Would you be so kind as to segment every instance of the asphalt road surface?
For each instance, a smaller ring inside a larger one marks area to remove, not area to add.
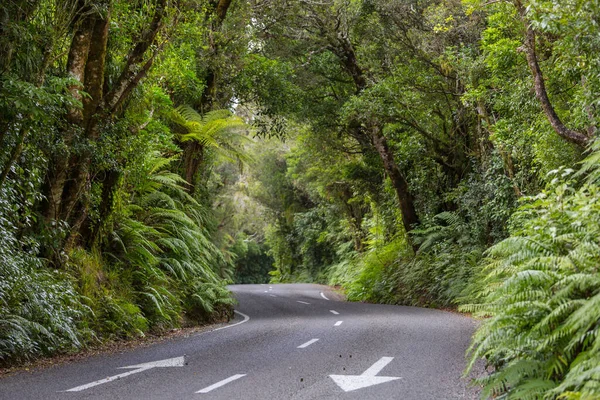
[[[0,380],[0,399],[145,399],[404,399],[470,399],[478,397],[461,376],[465,365],[464,356],[475,323],[465,316],[429,309],[344,302],[325,286],[304,284],[268,285],[236,285],[231,287],[239,301],[234,321],[187,338],[173,339],[122,353],[94,356],[70,364],[11,375]]]

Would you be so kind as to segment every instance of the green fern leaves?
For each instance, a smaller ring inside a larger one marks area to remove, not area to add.
[[[228,110],[214,110],[201,115],[192,108],[186,105],[182,105],[173,110],[171,114],[171,121],[177,125],[183,133],[178,137],[181,142],[195,141],[203,146],[211,148],[218,152],[219,155],[229,160],[246,162],[250,161],[248,154],[243,149],[243,144],[248,142],[248,138],[244,134],[249,126],[239,117],[234,115]]]
[[[556,171],[563,176],[554,180],[543,194],[528,199],[513,216],[513,236],[488,249],[481,279],[476,284],[481,301],[461,308],[481,316],[490,316],[476,332],[471,350],[471,367],[481,356],[496,368],[494,372],[479,381],[484,385],[484,396],[520,399],[590,399],[600,397],[600,201],[600,190],[594,183],[598,179],[595,175],[597,154],[593,152],[582,171],[591,172],[587,184],[576,191],[571,184],[563,182],[570,173],[566,171]]]

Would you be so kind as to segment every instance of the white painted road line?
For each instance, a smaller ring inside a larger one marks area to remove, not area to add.
[[[379,384],[401,379],[400,377],[377,376],[378,373],[388,364],[393,360],[393,357],[383,357],[375,363],[360,375],[330,375],[330,378],[343,390],[347,392]]]
[[[300,349],[305,348],[318,341],[320,339],[311,339],[311,340],[297,347],[298,348]]]
[[[335,327],[336,325],[336,327],[341,325],[343,322],[344,321],[337,321],[334,325]]]
[[[302,304],[309,305],[310,303],[302,301],[297,301],[297,302]]]
[[[320,292],[321,298],[322,296],[325,300],[329,300],[324,294],[323,292]]]
[[[145,371],[150,368],[146,368],[142,369],[138,369],[120,374],[108,377],[101,380],[96,381],[83,385],[66,390],[66,392],[76,392],[85,390],[93,387],[99,385],[106,383],[126,377],[133,374]]]
[[[237,323],[231,325],[227,325],[213,330],[214,331],[216,331],[233,327],[244,323],[251,319],[250,318],[248,315],[247,315],[240,312],[236,310],[233,312],[243,317],[244,319],[244,320]]]
[[[266,291],[265,289],[264,293],[268,293],[267,289]]]
[[[66,392],[76,392],[81,391],[106,383],[126,377],[130,375],[142,372],[153,368],[176,367],[182,367],[186,364],[183,356],[174,358],[151,362],[131,366],[119,367],[123,369],[134,369],[133,371],[129,371],[124,373],[112,376],[96,381],[66,390]]]
[[[198,391],[195,393],[208,393],[213,390],[223,386],[231,382],[246,376],[246,374],[237,374],[218,382],[212,385]]]
[[[340,315],[338,314],[340,313],[334,310],[329,310],[332,314],[336,315]]]
[[[386,366],[392,361],[394,357],[383,357],[375,363],[365,371],[362,375],[365,376],[375,376]]]

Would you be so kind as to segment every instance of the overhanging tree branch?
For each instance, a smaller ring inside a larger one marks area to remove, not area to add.
[[[163,25],[163,19],[166,14],[166,6],[167,0],[159,0],[156,5],[155,13],[149,26],[143,34],[141,38],[129,54],[122,72],[112,90],[105,96],[105,102],[107,109],[110,113],[114,112],[118,106],[123,101],[130,91],[127,90],[139,75],[140,69],[139,65],[143,62],[144,56],[148,48],[153,44],[158,33]]]
[[[525,8],[519,0],[516,4],[519,14],[525,26],[525,43],[520,49],[525,53],[528,64],[533,76],[535,93],[549,122],[556,133],[568,141],[584,147],[589,143],[590,137],[583,133],[568,128],[561,120],[557,114],[549,98],[545,84],[543,74],[540,67],[535,49],[535,34],[527,17]]]

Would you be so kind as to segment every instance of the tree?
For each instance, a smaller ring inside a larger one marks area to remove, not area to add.
[[[165,24],[168,4],[166,0],[159,0],[151,4],[147,25],[140,33],[138,38],[127,53],[121,56],[124,61],[117,78],[111,83],[106,80],[107,66],[107,55],[111,14],[116,11],[112,1],[85,2],[81,1],[77,3],[77,11],[72,24],[73,38],[69,47],[65,72],[73,81],[69,88],[71,96],[81,103],[81,107],[72,107],[67,112],[67,120],[59,139],[67,152],[63,154],[52,154],[51,165],[47,173],[44,190],[45,200],[42,206],[42,212],[47,223],[60,220],[68,221],[72,227],[71,236],[76,234],[85,221],[88,209],[83,202],[85,187],[91,178],[90,164],[92,160],[92,154],[88,146],[92,146],[100,137],[102,130],[111,119],[118,118],[122,106],[149,71],[162,45],[158,35]],[[106,183],[114,186],[115,178]],[[81,151],[70,151],[84,145]],[[152,45],[155,50],[147,54]]]

